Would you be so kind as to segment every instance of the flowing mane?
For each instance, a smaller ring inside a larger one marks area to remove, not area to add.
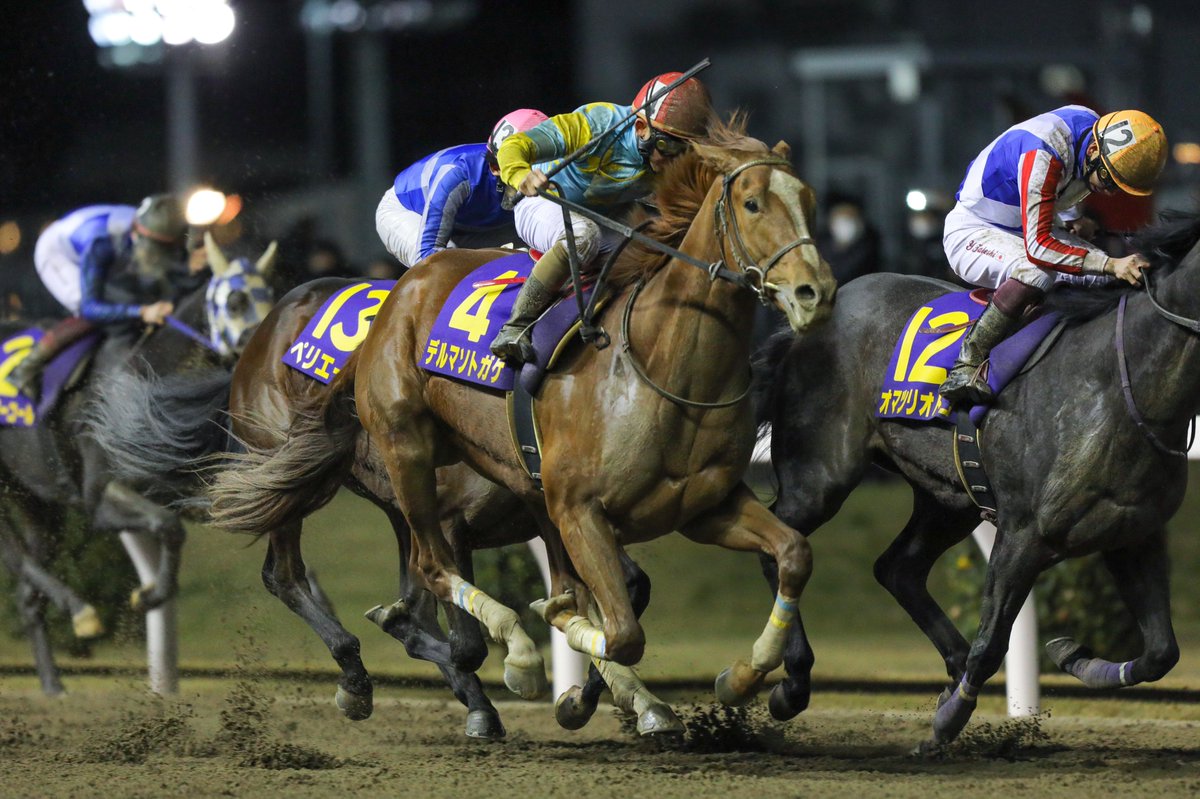
[[[1150,262],[1154,279],[1160,279],[1171,273],[1200,240],[1200,212],[1186,212],[1166,210],[1159,215],[1159,223],[1139,232],[1131,242],[1133,251],[1143,253]],[[1056,288],[1047,295],[1045,310],[1059,312],[1069,324],[1081,324],[1115,309],[1122,296],[1140,290],[1121,282],[1099,289],[1091,289],[1064,285]]]
[[[675,247],[679,246],[701,207],[713,183],[721,174],[716,165],[693,148],[669,163],[659,178],[655,195],[657,213],[642,209],[635,211],[629,221],[632,226],[647,224],[642,230],[649,237]],[[621,254],[611,270],[609,281],[613,288],[620,289],[656,272],[668,261],[668,256],[654,249],[633,242]],[[746,119],[742,113],[734,113],[728,122],[713,120],[703,144],[743,154],[748,158],[769,156],[770,150],[764,142],[745,134]]]

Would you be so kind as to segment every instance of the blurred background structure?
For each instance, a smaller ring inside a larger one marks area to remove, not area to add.
[[[940,256],[941,221],[970,158],[1013,121],[1074,101],[1104,110],[1141,107],[1163,122],[1174,149],[1157,207],[1189,207],[1200,168],[1200,113],[1192,79],[1200,70],[1200,18],[1190,0],[1118,0],[968,4],[943,0],[663,0],[218,0],[80,0],[17,4],[7,12],[0,57],[5,112],[0,134],[0,284],[6,313],[52,309],[31,274],[31,251],[41,225],[73,208],[95,202],[133,202],[151,192],[211,186],[244,198],[245,210],[223,235],[228,246],[241,237],[280,238],[296,263],[318,248],[350,271],[383,270],[372,214],[380,192],[406,164],[442,147],[483,139],[495,119],[515,106],[538,107],[555,114],[597,98],[627,103],[647,76],[710,57],[715,65],[703,75],[720,109],[746,108],[754,136],[791,142],[797,167],[822,197],[857,208],[879,265],[859,267],[947,275]],[[1112,228],[1129,227],[1150,216],[1149,206],[1093,209]]]

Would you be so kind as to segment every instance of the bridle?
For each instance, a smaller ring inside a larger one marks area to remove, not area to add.
[[[1186,458],[1195,440],[1195,418],[1191,421],[1187,445],[1184,450],[1177,450],[1169,447],[1161,441],[1141,415],[1134,400],[1124,347],[1124,315],[1129,294],[1123,294],[1118,305],[1115,340],[1115,344],[1123,395],[1129,415],[1150,443],[1161,452],[1167,455]],[[1145,293],[1155,311],[1165,319],[1193,333],[1200,333],[1200,321],[1181,316],[1168,310],[1160,304],[1154,296],[1152,289],[1149,270],[1143,270],[1142,275],[1145,285]]]
[[[639,230],[608,218],[592,210],[552,193],[543,192],[539,195],[563,208],[569,256],[577,299],[582,297],[580,267],[573,243],[569,213],[577,214],[618,233],[628,242],[634,241],[706,272],[711,282],[721,279],[751,291],[763,305],[769,305],[768,292],[778,288],[767,281],[767,275],[787,253],[802,245],[816,245],[812,237],[802,236],[782,246],[761,265],[751,256],[746,246],[736,219],[730,208],[733,182],[742,172],[755,167],[791,167],[790,161],[777,157],[765,157],[744,162],[723,176],[721,194],[714,206],[714,223],[721,255],[717,261],[708,263],[648,236]],[[708,409],[729,407],[738,404],[749,394],[752,382],[748,379],[746,388],[734,398],[711,403],[693,401],[674,394],[655,383],[637,361],[631,349],[629,331],[633,305],[645,284],[643,279],[631,290],[622,318],[622,350],[636,374],[657,393],[675,403],[689,407]],[[600,339],[599,347],[607,346],[607,337],[591,322],[596,298],[600,295],[604,278],[615,257],[610,257],[602,270],[587,308],[581,308],[582,329],[587,340]],[[741,271],[729,270],[724,259],[727,240],[729,251]]]
[[[735,215],[728,212],[733,182],[743,171],[756,166],[791,166],[787,160],[780,158],[764,158],[745,162],[724,176],[721,196],[714,207],[714,220],[716,224],[718,242],[723,255],[725,251],[725,243],[728,238],[730,252],[745,278],[745,283],[756,295],[763,305],[768,305],[768,291],[778,289],[775,285],[767,282],[767,273],[788,253],[799,246],[816,244],[812,237],[802,236],[781,247],[761,265],[750,256],[745,244]]]

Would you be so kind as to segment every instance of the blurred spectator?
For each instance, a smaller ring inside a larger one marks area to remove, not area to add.
[[[958,283],[963,282],[950,270],[942,241],[946,215],[952,206],[950,198],[931,192],[924,192],[925,206],[919,210],[913,209],[908,210],[901,263],[906,274],[921,275]]]
[[[406,271],[395,258],[388,254],[380,253],[368,261],[364,273],[365,277],[374,280],[397,280]]]
[[[324,277],[336,277],[347,276],[350,272],[348,264],[340,247],[334,242],[327,240],[316,240],[306,255],[305,266],[308,280]]]
[[[828,261],[839,284],[843,284],[855,278],[878,270],[880,263],[880,234],[866,219],[860,201],[846,196],[832,199],[826,225],[818,234],[817,240],[822,256]]]

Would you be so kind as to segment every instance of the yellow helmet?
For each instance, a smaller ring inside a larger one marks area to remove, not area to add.
[[[1116,186],[1129,194],[1143,196],[1151,194],[1155,183],[1163,168],[1167,157],[1167,141],[1161,125],[1147,114],[1136,110],[1123,110],[1104,115],[1093,125],[1093,136],[1098,146],[1101,165]]]

